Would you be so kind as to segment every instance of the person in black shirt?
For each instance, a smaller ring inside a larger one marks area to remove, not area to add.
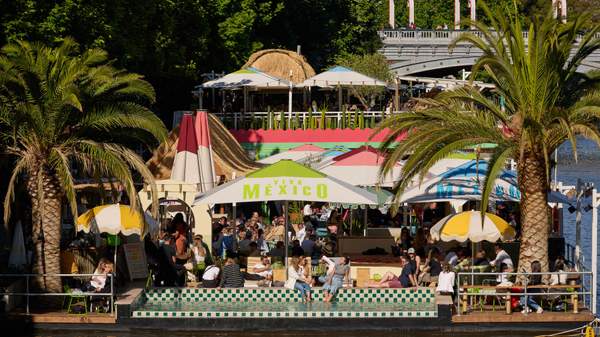
[[[402,271],[398,279],[401,284],[403,288],[414,287],[412,286],[417,286],[417,283],[414,275],[415,273],[409,259],[407,256],[403,255],[401,258],[402,262]]]
[[[219,286],[221,288],[240,288],[244,287],[244,278],[239,266],[233,258],[227,258],[224,266],[222,270],[221,278]]]

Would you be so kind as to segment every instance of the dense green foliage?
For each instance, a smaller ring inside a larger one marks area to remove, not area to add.
[[[97,47],[106,50],[117,66],[142,74],[157,90],[157,102],[155,109],[166,120],[172,110],[189,108],[194,101],[190,93],[191,88],[201,80],[201,74],[212,71],[233,71],[243,64],[251,53],[262,48],[283,48],[295,50],[297,45],[302,45],[302,52],[317,71],[331,65],[341,55],[354,54],[361,55],[376,52],[380,42],[376,32],[387,25],[388,0],[122,0],[0,0],[0,45],[19,39],[56,44],[69,35],[85,48]],[[416,0],[416,24],[422,28],[433,28],[445,24],[452,27],[454,0]],[[396,16],[398,27],[407,24],[406,0],[396,0]],[[517,0],[523,14],[550,1]],[[593,0],[569,0],[569,6],[577,10],[586,9],[585,4]],[[493,7],[513,6],[513,0],[494,0]],[[467,0],[462,0],[462,16],[468,17]]]
[[[265,48],[283,48],[295,50],[297,45],[302,45],[302,52],[317,70],[333,63],[335,55],[351,53],[372,53],[380,46],[376,31],[384,26],[386,8],[384,0],[147,0],[45,0],[0,0],[0,45],[16,39],[24,39],[55,43],[70,35],[84,47],[98,47],[107,50],[118,66],[143,74],[157,89],[157,108],[165,118],[175,109],[188,108],[193,100],[189,90],[201,80],[201,74],[214,70],[218,72],[235,70],[244,63],[252,52]]]

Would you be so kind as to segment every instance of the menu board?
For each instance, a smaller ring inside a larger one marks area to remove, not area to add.
[[[128,243],[123,245],[124,252],[130,279],[131,280],[145,278],[147,277],[148,270],[145,253],[144,247],[142,242],[135,243]]]

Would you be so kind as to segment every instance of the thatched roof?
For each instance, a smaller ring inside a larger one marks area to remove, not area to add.
[[[295,83],[300,83],[316,74],[313,68],[302,55],[292,51],[280,49],[267,49],[265,50],[257,51],[251,55],[246,63],[242,68],[253,67],[273,76],[283,79],[288,80],[290,79],[290,70],[292,70],[292,76],[291,80]]]
[[[238,177],[255,170],[263,165],[254,162],[249,158],[245,151],[216,116],[209,114],[209,125],[212,149],[216,175],[224,178],[225,181],[231,180],[234,172]],[[179,127],[177,127],[170,132],[167,140],[154,151],[153,155],[146,163],[146,164],[156,179],[161,180],[170,179],[173,163],[177,150],[177,144],[179,132]]]

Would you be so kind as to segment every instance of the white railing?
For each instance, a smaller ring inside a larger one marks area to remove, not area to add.
[[[244,120],[249,120],[253,118],[259,118],[263,119],[272,116],[274,120],[279,122],[281,119],[281,111],[274,112],[261,111],[257,112],[219,112],[213,113],[224,122],[231,122],[233,129],[237,129]],[[384,119],[387,113],[386,111],[346,111],[346,116],[350,115],[354,116],[355,113],[362,114],[365,120],[369,120],[373,118],[378,122]],[[299,119],[302,125],[306,125],[307,121],[311,114],[307,111],[301,111],[299,112],[292,112],[291,120]],[[333,119],[339,124],[344,114],[342,111],[327,111],[324,118]],[[316,111],[318,112],[312,112],[312,118],[319,120],[322,116],[322,112]],[[267,126],[269,129],[273,128],[272,120],[268,119],[267,122]],[[283,112],[283,117],[288,120],[290,119],[288,112]],[[394,114],[404,112],[402,111],[395,111]]]
[[[592,305],[592,299],[596,294],[596,288],[594,284],[592,272],[588,271],[580,271],[576,272],[523,273],[467,272],[458,272],[455,282],[457,293],[455,300],[458,315],[465,314],[470,303],[469,298],[490,297],[504,299],[507,313],[511,313],[511,297],[515,296],[520,299],[524,297],[526,303],[529,296],[540,298],[570,297],[573,313],[579,312],[579,298],[583,300],[583,307],[590,309],[595,315],[596,309]],[[515,281],[522,278],[526,280],[535,275],[548,278],[555,274],[558,278],[566,276],[568,284],[548,285],[528,285],[527,283],[510,285],[497,285],[496,280],[501,276]]]
[[[481,37],[482,35],[481,31],[463,30],[392,30],[388,29],[386,30],[382,30],[378,32],[379,36],[385,41],[386,39],[395,40],[400,40],[418,42],[423,42],[423,40],[435,41],[442,40],[447,40],[449,42],[455,39],[465,32],[471,33]],[[523,31],[523,36],[526,40],[528,37],[528,31]],[[581,34],[577,36],[577,40],[581,40],[585,35]],[[594,36],[600,39],[600,32]]]
[[[45,278],[60,277],[69,277],[76,278],[87,277],[91,278],[95,274],[57,274],[47,273],[45,274],[0,274],[0,279],[14,279],[16,280],[24,278],[25,280],[25,291],[23,292],[15,291],[17,292],[0,292],[0,296],[9,296],[20,297],[24,296],[26,299],[26,313],[30,314],[30,297],[60,296],[65,297],[71,296],[92,297],[110,297],[110,312],[112,316],[114,313],[114,274],[107,274],[106,276],[110,278],[110,293],[92,292],[85,292],[81,291],[75,292],[31,292],[30,285],[30,278],[47,277]]]

